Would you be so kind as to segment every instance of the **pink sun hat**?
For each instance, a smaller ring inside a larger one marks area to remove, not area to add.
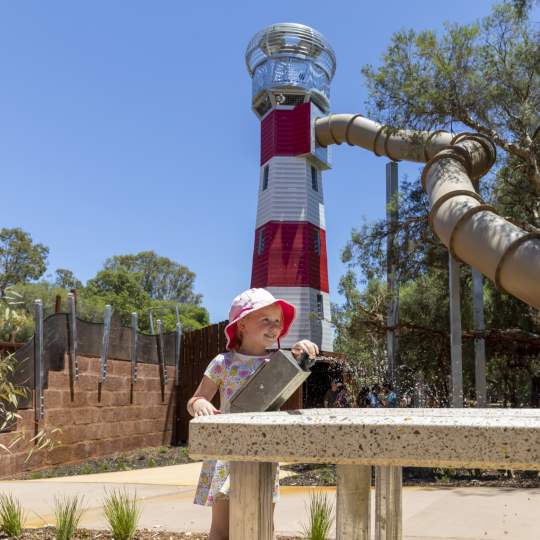
[[[281,308],[283,316],[283,326],[280,334],[277,339],[279,339],[287,334],[296,316],[296,307],[283,299],[276,299],[268,290],[261,288],[250,288],[233,299],[229,314],[229,324],[225,327],[225,332],[227,340],[226,349],[229,350],[233,349],[238,345],[237,334],[237,324],[239,320],[256,310],[266,307],[273,304],[278,304]]]

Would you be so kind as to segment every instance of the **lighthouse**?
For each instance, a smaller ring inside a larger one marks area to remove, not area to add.
[[[333,351],[333,334],[331,322],[326,243],[326,230],[322,172],[330,167],[328,149],[318,145],[315,137],[314,124],[317,117],[326,115],[329,110],[330,84],[335,72],[336,62],[334,52],[325,38],[317,31],[301,24],[283,23],[270,26],[257,33],[249,43],[246,53],[246,65],[252,80],[252,108],[260,121],[260,166],[257,213],[255,229],[251,286],[267,288],[274,296],[283,298],[297,306],[297,317],[287,337],[282,340],[282,347],[291,347],[297,340],[306,338],[316,342],[323,351]]]

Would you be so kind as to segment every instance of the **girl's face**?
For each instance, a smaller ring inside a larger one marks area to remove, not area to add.
[[[275,343],[282,330],[282,312],[280,306],[276,304],[273,304],[264,308],[255,311],[239,321],[238,325],[241,335],[242,344],[241,349],[257,349],[257,353]]]

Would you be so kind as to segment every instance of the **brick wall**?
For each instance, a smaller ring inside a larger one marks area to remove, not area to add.
[[[27,470],[34,470],[83,461],[89,458],[100,457],[144,447],[170,444],[172,435],[174,398],[174,367],[167,366],[168,382],[164,387],[161,382],[159,365],[138,363],[138,382],[131,387],[131,362],[108,359],[108,378],[100,388],[98,378],[100,358],[79,357],[79,380],[70,390],[69,361],[63,362],[66,367],[63,371],[49,371],[48,388],[44,390],[45,408],[45,417],[39,426],[48,430],[58,428],[62,431],[52,436],[59,443],[53,450],[37,451],[24,463],[32,444],[28,440],[35,434],[34,409],[20,410],[21,418],[17,422],[17,430],[0,434],[0,444],[8,445],[16,435],[22,433],[26,438],[11,449],[11,455],[0,449],[0,479]]]

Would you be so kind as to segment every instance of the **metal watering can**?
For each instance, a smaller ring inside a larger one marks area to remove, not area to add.
[[[310,369],[315,361],[305,353],[297,361],[290,351],[280,349],[271,354],[267,360],[256,370],[245,385],[236,392],[230,403],[230,413],[275,411],[279,409],[304,381],[308,378],[311,373]]]

